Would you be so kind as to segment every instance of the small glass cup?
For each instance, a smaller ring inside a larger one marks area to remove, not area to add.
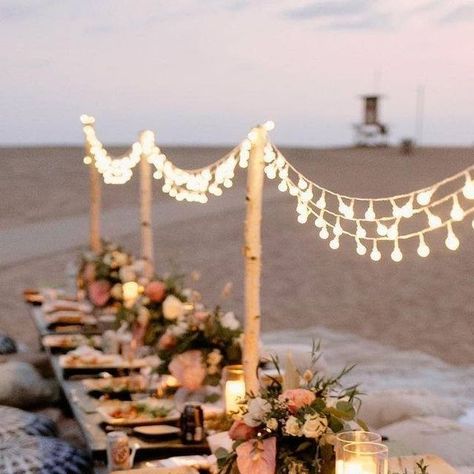
[[[343,450],[344,446],[354,443],[368,442],[373,443],[381,443],[382,439],[381,435],[377,433],[366,431],[358,430],[360,431],[347,431],[339,433],[336,437],[335,449],[336,461],[336,465],[335,474],[344,474],[344,469]]]
[[[239,412],[241,407],[240,403],[242,403],[245,398],[246,393],[245,386],[243,366],[241,365],[231,365],[223,367],[223,373],[222,377],[225,406],[226,413],[230,416]]]
[[[388,447],[380,443],[366,442],[356,442],[343,446],[343,459],[344,463],[343,470],[343,474],[388,474]]]

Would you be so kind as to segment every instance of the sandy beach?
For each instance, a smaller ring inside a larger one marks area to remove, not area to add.
[[[472,286],[474,270],[473,230],[469,219],[455,227],[462,246],[454,253],[444,247],[444,234],[441,230],[430,240],[431,256],[425,260],[417,256],[414,246],[406,245],[404,260],[397,264],[391,261],[387,249],[381,262],[373,263],[370,258],[357,256],[352,241],[342,239],[340,250],[333,251],[318,236],[312,223],[301,225],[296,222],[295,204],[289,196],[275,191],[277,182],[266,181],[263,229],[263,330],[296,329],[319,325],[334,330],[348,332],[397,348],[421,350],[455,364],[466,365],[474,363]],[[234,282],[233,298],[223,303],[242,315],[242,289],[243,261],[241,253],[245,183],[244,171],[240,170],[230,197],[220,203],[217,198],[211,211],[203,215],[203,205],[178,203],[162,193],[158,181],[154,184],[156,215],[154,224],[157,268],[159,273],[198,270],[202,275],[196,285],[210,305],[222,303],[219,295],[226,281]],[[6,232],[27,230],[33,223],[42,226],[73,217],[86,217],[88,208],[88,172],[82,161],[82,149],[78,147],[37,148],[0,148],[2,198],[0,202],[0,243]],[[302,171],[327,187],[343,193],[373,197],[402,193],[428,185],[460,170],[474,162],[474,151],[470,148],[424,148],[409,156],[403,156],[394,148],[370,149],[284,149],[286,156]],[[14,252],[7,264],[0,263],[0,295],[3,305],[0,328],[30,346],[36,345],[36,334],[21,300],[21,292],[25,287],[63,283],[66,264],[74,259],[79,250],[76,244],[69,248],[63,244],[61,249],[46,253],[31,247],[28,258]],[[138,200],[137,179],[124,186],[107,186],[104,191],[104,221],[112,210],[117,221],[123,209],[133,210]],[[170,158],[183,167],[193,167],[206,164],[222,156],[229,149],[163,147]],[[119,222],[114,222],[117,235],[107,235],[134,252],[138,252],[138,236],[128,211],[122,230]],[[82,225],[76,232],[87,242],[87,226]],[[50,249],[54,249],[54,234],[48,243]]]

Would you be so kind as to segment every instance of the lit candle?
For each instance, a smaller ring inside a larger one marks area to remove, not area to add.
[[[242,401],[245,399],[246,392],[243,369],[241,365],[226,366],[223,371],[224,389],[224,396],[226,413],[229,415],[240,411]]]
[[[226,382],[225,389],[225,398],[226,412],[229,414],[234,413],[239,411],[240,404],[245,397],[245,385],[244,381],[238,381],[231,380]]]
[[[343,474],[388,474],[388,448],[384,445],[379,443],[363,442],[354,442],[343,447],[344,456],[343,457]]]

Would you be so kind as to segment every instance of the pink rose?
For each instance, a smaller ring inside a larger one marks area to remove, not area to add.
[[[276,438],[272,437],[262,441],[252,440],[247,441],[239,445],[236,450],[237,456],[237,465],[240,474],[252,474],[256,473],[261,474],[275,474],[276,466]]]
[[[233,424],[229,431],[229,437],[233,440],[248,440],[255,437],[256,433],[255,429],[247,425],[244,421],[240,420],[236,420]]]
[[[158,342],[158,348],[161,350],[167,350],[172,348],[175,347],[176,343],[176,339],[174,335],[169,332],[165,332],[160,338]]]
[[[283,392],[279,397],[279,401],[287,404],[290,413],[294,414],[301,408],[305,406],[309,405],[315,400],[316,396],[312,391],[305,389],[291,389]]]
[[[182,387],[192,391],[200,388],[207,374],[206,368],[203,363],[201,351],[197,350],[191,350],[175,356],[171,361],[169,365],[169,371],[178,381]]]
[[[88,291],[88,295],[90,300],[94,306],[101,307],[105,306],[110,299],[110,295],[111,285],[108,281],[104,280],[98,280],[93,282],[89,286]]]
[[[152,281],[146,286],[144,291],[145,295],[149,298],[151,302],[157,303],[162,302],[166,295],[166,288],[165,284],[161,281],[155,280],[157,281]]]
[[[91,262],[87,262],[84,267],[83,272],[83,277],[84,281],[87,285],[91,283],[95,280],[96,273],[95,268],[95,264]]]

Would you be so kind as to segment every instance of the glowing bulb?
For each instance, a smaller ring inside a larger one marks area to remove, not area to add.
[[[399,218],[403,217],[402,210],[402,208],[398,207],[396,203],[392,199],[392,213],[393,217],[398,218]]]
[[[473,229],[474,229],[474,219],[473,219],[471,224]]]
[[[417,251],[418,255],[423,258],[428,256],[430,254],[430,250],[426,243],[424,239],[423,234],[420,234],[420,238],[419,245]]]
[[[384,236],[387,235],[387,230],[388,232],[387,226],[380,222],[378,222],[377,227],[377,232],[380,236]]]
[[[458,249],[460,243],[459,240],[454,233],[451,223],[449,223],[448,226],[448,234],[446,239],[445,242],[446,247],[451,250],[454,251]]]
[[[400,262],[403,258],[403,255],[399,247],[398,242],[396,240],[394,250],[392,251],[391,256],[392,260],[396,262]]]
[[[401,209],[401,213],[403,217],[408,218],[412,217],[414,213],[413,210],[413,196]]]
[[[316,203],[316,205],[319,209],[323,209],[327,206],[326,205],[325,195],[324,190],[322,194]]]
[[[442,223],[442,221],[440,217],[431,213],[428,209],[426,209],[426,213],[428,217],[428,223],[431,228],[435,228],[440,226]]]
[[[418,203],[422,206],[425,206],[429,204],[433,195],[435,191],[435,189],[429,189],[419,193],[416,198]]]
[[[373,242],[373,247],[370,256],[373,261],[379,261],[381,258],[381,254],[377,247],[377,244],[375,239]]]
[[[360,238],[365,238],[367,234],[366,230],[360,225],[360,221],[358,221],[357,224],[356,236]]]
[[[266,131],[272,131],[275,127],[275,123],[271,120],[264,122],[263,126]]]
[[[451,218],[455,221],[459,221],[463,220],[464,216],[464,212],[462,208],[459,203],[457,196],[453,196],[453,206],[450,214]]]
[[[389,239],[396,239],[398,236],[398,222],[396,222],[387,230],[387,234],[386,234]]]
[[[279,191],[284,192],[285,192],[289,189],[288,188],[286,181],[282,180],[279,184],[278,187]]]
[[[306,223],[308,218],[308,215],[306,214],[299,214],[297,218],[297,221],[302,224]]]
[[[84,164],[89,165],[92,163],[92,158],[89,156],[85,156],[83,159]]]
[[[319,228],[321,228],[325,226],[325,221],[321,213],[315,220],[314,225]]]
[[[323,227],[320,232],[319,234],[320,238],[324,240],[328,239],[329,235],[329,233],[327,229],[327,227]]]
[[[307,188],[308,184],[302,177],[300,177],[298,182],[298,186],[301,190],[305,190]]]
[[[338,249],[340,245],[339,242],[339,236],[335,235],[335,236],[330,242],[330,248],[334,250]]]
[[[357,239],[357,245],[356,250],[357,254],[362,256],[366,254],[367,250],[365,246],[361,243],[359,239]]]
[[[333,231],[336,236],[339,236],[343,234],[343,230],[340,224],[340,218],[338,217],[336,221],[336,223],[334,227]]]
[[[365,213],[365,219],[371,221],[375,220],[376,216],[373,207],[373,203],[371,200],[368,208]]]
[[[248,134],[248,139],[252,142],[254,142],[255,141],[257,137],[257,133],[253,130]]]
[[[467,174],[466,177],[466,182],[463,188],[463,194],[466,199],[473,200],[474,198],[474,180],[471,179],[469,174]]]
[[[95,118],[91,116],[84,114],[83,113],[80,117],[80,120],[83,125],[91,125],[95,123]]]

